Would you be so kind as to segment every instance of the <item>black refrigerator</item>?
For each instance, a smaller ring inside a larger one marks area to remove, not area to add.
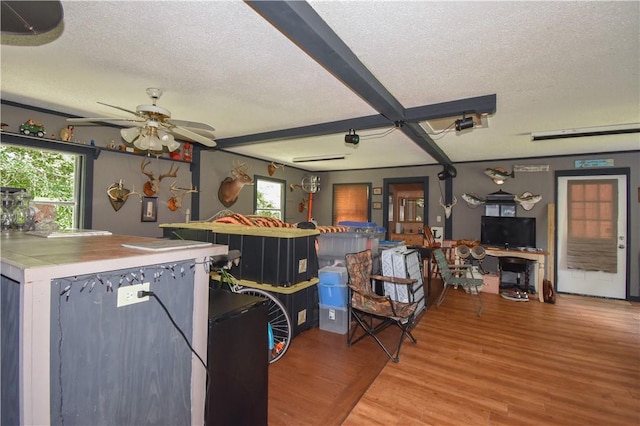
[[[228,291],[211,289],[209,296],[208,346],[207,364],[209,373],[205,416],[207,426],[218,425],[268,425],[268,311],[266,299],[249,295],[232,293]]]

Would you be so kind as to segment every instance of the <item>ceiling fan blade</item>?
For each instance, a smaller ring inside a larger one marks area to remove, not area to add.
[[[205,123],[197,122],[182,120],[170,119],[171,123],[177,126],[188,128],[194,131],[197,129],[207,131],[212,133],[216,129]]]
[[[144,123],[147,121],[143,119],[131,118],[107,117],[94,117],[92,118],[67,118],[66,121],[72,123],[80,123],[103,122],[120,122],[124,121],[127,122],[140,123]]]
[[[215,139],[215,135],[214,133],[215,129],[211,126],[205,123],[195,122],[183,120],[176,120],[172,119],[170,120],[165,120],[165,123],[169,125],[173,125],[181,127],[205,137],[211,139]]]
[[[173,125],[173,123],[165,122],[160,124],[167,128],[172,132],[186,139],[194,141],[202,144],[208,147],[214,147],[217,145],[215,141],[209,138],[200,135],[190,130],[183,127]]]
[[[146,118],[144,114],[138,113],[140,112],[130,110],[125,108],[101,102],[98,101],[97,103],[102,105],[117,109],[134,115],[142,118]]]

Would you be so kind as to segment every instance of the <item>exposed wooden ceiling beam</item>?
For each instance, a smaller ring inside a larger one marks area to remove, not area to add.
[[[218,146],[222,148],[261,142],[344,132],[351,128],[362,130],[389,126],[401,123],[400,130],[437,161],[441,164],[453,167],[450,159],[417,122],[428,119],[459,115],[473,112],[467,109],[451,111],[451,107],[460,102],[458,106],[466,108],[471,106],[464,101],[405,109],[399,102],[375,77],[340,38],[332,30],[307,2],[301,1],[246,1],[246,3],[315,60],[380,113],[380,116],[371,116],[244,136],[217,140]],[[484,105],[490,110],[477,111],[478,105],[474,104],[474,112],[483,113],[495,113],[495,95],[489,95],[493,100],[493,105]],[[449,110],[448,115],[441,115],[443,110]],[[482,98],[484,103],[491,100]]]

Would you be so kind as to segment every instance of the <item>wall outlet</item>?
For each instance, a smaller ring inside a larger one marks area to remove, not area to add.
[[[439,223],[442,221],[442,217],[439,215],[437,216],[436,217],[436,222]]]
[[[150,291],[150,282],[145,283],[132,285],[125,285],[118,288],[117,297],[117,307],[120,307],[137,303],[147,301],[149,300],[149,295],[141,298],[138,297],[138,291]]]

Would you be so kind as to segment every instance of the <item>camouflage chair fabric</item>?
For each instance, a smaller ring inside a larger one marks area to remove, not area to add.
[[[365,333],[353,341],[357,326],[352,329],[348,337],[348,342],[350,346],[368,335],[372,336],[394,362],[398,362],[398,356],[403,340],[408,336],[414,344],[416,341],[410,333],[413,323],[414,316],[417,306],[416,302],[406,303],[393,300],[388,296],[382,296],[375,293],[372,285],[374,281],[381,281],[390,282],[399,285],[411,286],[417,280],[409,278],[389,277],[372,274],[373,262],[370,249],[360,252],[346,255],[346,263],[349,279],[348,285],[352,292],[350,308],[353,315]],[[393,323],[403,330],[395,355],[390,353],[375,334]],[[379,324],[374,326],[371,317],[368,322],[365,316],[372,316],[380,320]]]

